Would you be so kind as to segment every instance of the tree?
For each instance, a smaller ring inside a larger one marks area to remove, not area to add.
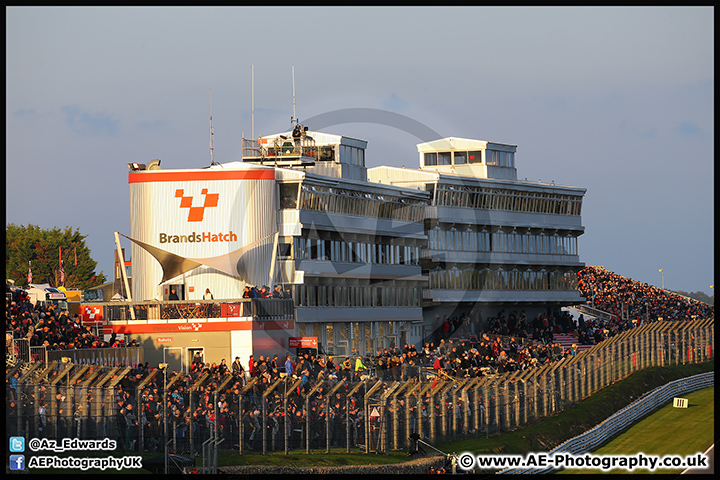
[[[42,229],[37,225],[19,226],[10,223],[6,228],[6,277],[15,280],[17,286],[27,287],[28,267],[32,268],[33,283],[47,283],[53,286],[62,286],[60,268],[60,253],[62,256],[65,278],[64,286],[69,289],[85,289],[105,283],[106,277],[103,272],[96,273],[97,262],[90,257],[90,250],[85,243],[86,235],[81,235],[79,231],[66,226],[64,231],[57,227],[50,229]]]
[[[710,297],[706,293],[701,291],[693,292],[686,292],[679,290],[681,291],[674,292],[683,296],[688,297],[693,299],[710,305],[714,305],[714,298]]]

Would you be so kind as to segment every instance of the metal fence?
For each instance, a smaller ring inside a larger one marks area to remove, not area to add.
[[[43,351],[47,362],[54,361],[61,362],[64,357],[71,363],[82,365],[96,365],[109,367],[126,366],[136,366],[143,363],[144,359],[144,347],[123,347],[121,348],[92,348],[60,350]]]
[[[687,322],[655,322],[628,330],[576,355],[525,370],[473,377],[451,377],[440,372],[434,378],[412,377],[405,381],[384,381],[366,376],[364,381],[324,378],[307,382],[288,376],[247,378],[206,374],[198,377],[156,369],[143,376],[130,367],[51,362],[21,363],[7,371],[7,435],[57,438],[116,439],[121,450],[162,452],[167,443],[174,453],[196,456],[212,445],[242,453],[252,452],[329,451],[336,448],[347,451],[384,452],[409,448],[411,433],[434,442],[453,440],[465,435],[485,435],[514,429],[564,410],[607,385],[647,367],[706,362],[714,358],[714,320]]]

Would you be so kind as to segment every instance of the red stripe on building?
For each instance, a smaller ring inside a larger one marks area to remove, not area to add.
[[[275,180],[275,170],[265,169],[258,169],[255,170],[190,171],[185,172],[171,171],[161,171],[139,172],[129,173],[128,178],[129,183],[160,182],[183,181],[235,180]]]
[[[142,324],[111,324],[112,331],[117,334],[139,334],[162,333],[195,333],[229,331],[256,330],[282,330],[294,328],[294,320],[286,321],[265,321],[261,322],[253,321],[221,322],[205,322]]]

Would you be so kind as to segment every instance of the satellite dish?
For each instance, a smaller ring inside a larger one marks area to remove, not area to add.
[[[160,166],[161,160],[159,159],[155,159],[150,161],[147,165],[146,170],[161,170]]]

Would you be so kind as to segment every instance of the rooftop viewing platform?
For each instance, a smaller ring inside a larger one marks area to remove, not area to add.
[[[312,138],[306,136],[296,139],[282,135],[273,138],[243,139],[243,161],[262,164],[266,162],[280,166],[294,166],[313,165],[315,161],[335,161],[333,146],[318,146]]]
[[[296,167],[302,167],[304,171],[326,176],[362,181],[366,181],[365,157],[366,141],[338,135],[329,134],[321,132],[309,132],[307,128],[299,124],[294,127],[294,131],[247,139],[243,139],[243,162],[289,168]]]

